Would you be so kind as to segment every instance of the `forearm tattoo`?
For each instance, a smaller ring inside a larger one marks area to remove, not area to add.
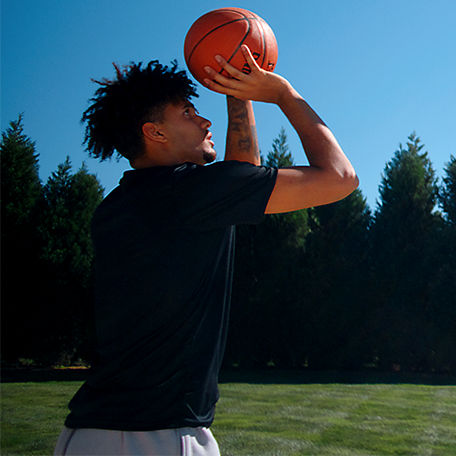
[[[259,157],[259,149],[257,136],[256,125],[250,123],[249,115],[246,102],[234,98],[230,98],[228,105],[229,122],[228,127],[228,135],[229,147],[234,147],[241,152],[252,153],[255,157]]]

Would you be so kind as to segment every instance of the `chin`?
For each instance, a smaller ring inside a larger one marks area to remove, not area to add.
[[[213,152],[204,152],[203,157],[205,164],[208,164],[214,162],[216,159],[217,155],[215,151],[211,151]]]

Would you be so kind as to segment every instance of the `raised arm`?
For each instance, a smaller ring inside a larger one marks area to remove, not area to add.
[[[269,201],[266,212],[271,213],[287,212],[337,201],[349,195],[358,185],[358,179],[350,162],[343,152],[330,130],[287,80],[276,74],[265,71],[259,68],[247,47],[243,46],[243,53],[252,70],[249,76],[235,69],[222,58],[218,59],[221,65],[234,78],[230,79],[219,74],[212,69],[207,68],[209,78],[205,81],[208,87],[216,92],[234,96],[240,99],[268,102],[277,104],[289,120],[299,135],[310,166],[300,166],[280,169],[275,187]]]
[[[236,160],[249,162],[256,165],[260,165],[260,156],[254,114],[252,104],[249,100],[246,101],[235,98],[231,96],[227,96],[228,122],[225,156],[225,160]]]

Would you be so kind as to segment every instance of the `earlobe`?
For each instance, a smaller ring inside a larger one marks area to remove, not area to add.
[[[164,142],[168,141],[164,135],[158,128],[156,124],[152,122],[145,122],[142,127],[142,131],[145,137],[146,138],[152,141]]]

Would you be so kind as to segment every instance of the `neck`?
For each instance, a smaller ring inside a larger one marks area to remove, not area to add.
[[[135,169],[141,169],[153,167],[166,166],[173,166],[179,163],[174,163],[172,159],[170,154],[163,148],[158,148],[146,147],[144,153],[140,156],[130,161],[130,165]]]

